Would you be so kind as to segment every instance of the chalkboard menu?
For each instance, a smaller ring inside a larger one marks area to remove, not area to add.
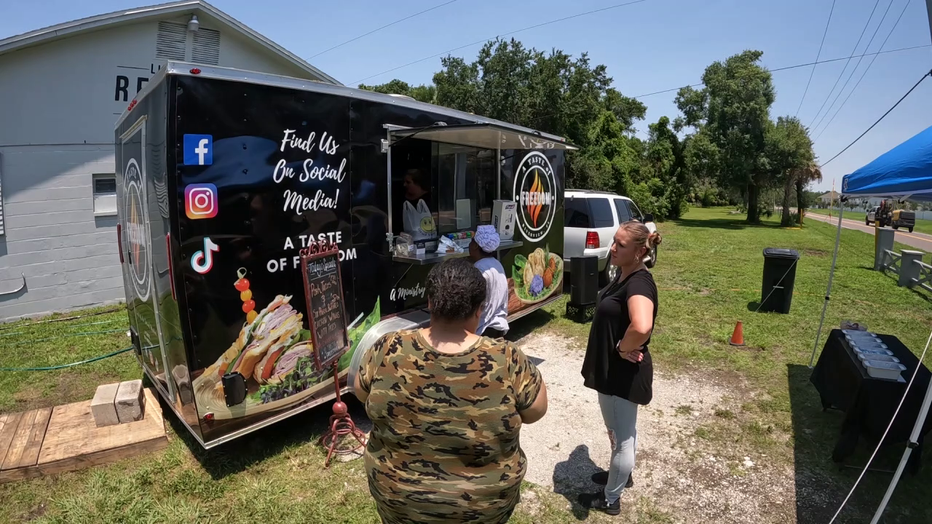
[[[323,242],[311,244],[301,251],[301,264],[305,287],[309,323],[317,366],[321,369],[331,366],[340,358],[349,345],[343,295],[341,273],[338,248],[336,244]]]

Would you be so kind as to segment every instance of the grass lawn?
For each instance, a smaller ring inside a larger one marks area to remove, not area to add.
[[[929,234],[932,234],[932,220],[920,219],[916,219],[916,223],[914,228],[914,232]],[[862,210],[845,210],[844,216],[852,220],[863,221],[865,218],[865,212]],[[830,210],[826,209],[807,209],[805,213],[815,213],[823,215],[829,215],[830,211],[833,216],[837,217],[837,209]]]
[[[0,368],[45,367],[80,361],[128,347],[132,344],[126,334],[129,327],[127,313],[123,307],[108,307],[73,313],[55,315],[39,321],[22,321],[0,325]],[[51,371],[21,372],[0,372],[0,412],[21,411],[91,398],[98,384],[135,378],[141,374],[132,351],[91,364]]]
[[[745,454],[750,450],[794,472],[796,487],[798,522],[827,522],[857,477],[857,469],[841,469],[829,458],[843,418],[840,412],[823,412],[807,368],[823,303],[835,234],[833,226],[809,220],[803,229],[780,229],[777,216],[753,228],[725,209],[693,209],[681,220],[658,225],[664,237],[654,272],[660,293],[660,312],[651,348],[656,370],[669,374],[689,374],[729,384],[741,408],[719,413],[696,430],[696,437],[728,454]],[[234,442],[230,447],[204,453],[175,422],[167,451],[85,471],[0,486],[0,523],[34,518],[40,522],[188,522],[203,520],[241,522],[274,519],[281,522],[377,522],[359,460],[322,469],[324,455],[314,442],[329,414],[324,410],[303,414]],[[845,319],[867,323],[872,331],[894,334],[919,354],[932,324],[932,308],[925,296],[896,286],[894,278],[871,271],[873,238],[858,231],[844,230],[834,286],[826,321],[826,332]],[[124,333],[102,333],[35,342],[40,338],[125,328],[125,311],[57,323],[21,323],[0,326],[0,349],[4,366],[48,365],[78,360],[128,346]],[[0,373],[0,413],[90,398],[97,383],[141,375],[131,353],[64,371]],[[792,309],[789,315],[753,313],[759,300],[763,259],[761,252],[764,247],[788,247],[800,251]],[[932,508],[925,502],[932,471],[927,465],[917,477],[904,476],[890,504],[884,522],[932,522]],[[575,520],[563,498],[529,484],[532,501],[522,502],[512,522],[567,522]],[[868,520],[890,479],[889,474],[869,473],[842,515],[843,523]],[[518,323],[513,330],[549,329],[585,341],[589,327],[564,318],[562,300]],[[663,500],[638,501],[636,522],[679,522],[665,510]],[[899,446],[881,452],[878,466],[892,469],[903,449]],[[746,348],[727,345],[736,321],[743,320]],[[872,449],[863,440],[850,464],[863,464]],[[593,514],[593,522],[613,521]]]

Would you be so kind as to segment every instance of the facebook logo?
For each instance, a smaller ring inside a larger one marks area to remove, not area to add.
[[[189,134],[185,134],[183,138],[183,149],[184,165],[212,165],[212,135]]]

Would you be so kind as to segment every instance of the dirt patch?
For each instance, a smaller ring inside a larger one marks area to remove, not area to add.
[[[26,387],[16,392],[13,396],[14,401],[16,402],[14,411],[25,411],[39,407],[42,407],[43,391],[37,387]]]
[[[828,255],[828,251],[823,250],[811,249],[805,249],[801,251],[803,255],[815,257],[823,257]]]
[[[671,514],[676,522],[756,523],[794,521],[796,516],[794,473],[785,463],[737,446],[722,447],[714,432],[727,431],[721,427],[740,423],[733,414],[742,412],[740,402],[753,396],[743,378],[714,371],[700,376],[666,374],[655,371],[653,402],[639,411],[637,464],[634,472],[635,486],[622,495],[622,503],[630,507],[643,498],[654,501],[656,507]],[[609,444],[598,405],[596,393],[584,387],[579,373],[584,355],[572,339],[550,334],[534,333],[519,342],[524,351],[537,362],[546,382],[550,404],[547,416],[540,422],[522,427],[521,444],[528,458],[527,480],[563,496],[578,519],[588,516],[574,502],[578,494],[599,489],[590,479],[591,474],[606,468],[610,455]]]
[[[65,372],[57,374],[48,373],[49,377],[45,383],[33,385],[24,385],[13,394],[14,404],[9,411],[22,412],[40,408],[51,407],[67,403],[92,399],[98,385],[119,381],[120,378],[101,373],[86,373]]]

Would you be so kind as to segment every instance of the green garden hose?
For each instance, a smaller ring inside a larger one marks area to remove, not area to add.
[[[90,331],[67,334],[44,338],[27,340],[12,344],[12,346],[20,345],[29,343],[29,344],[54,340],[58,340],[64,338],[82,336],[86,336],[106,334],[119,333],[128,331],[128,329],[113,329],[115,330]]]
[[[108,354],[95,357],[85,360],[62,365],[45,367],[27,368],[0,368],[0,372],[35,371],[49,371],[67,368],[76,366],[101,360],[120,354],[133,350],[133,347],[123,349]]]

